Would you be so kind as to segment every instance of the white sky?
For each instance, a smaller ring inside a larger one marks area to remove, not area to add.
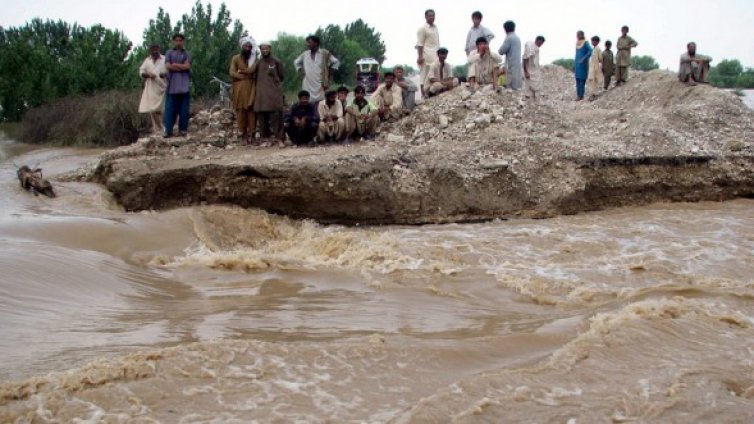
[[[631,26],[631,35],[640,43],[634,54],[655,56],[662,68],[676,69],[678,59],[688,41],[697,41],[699,52],[713,56],[716,62],[725,58],[737,58],[747,67],[754,67],[754,0],[583,0],[579,2],[556,0],[505,1],[497,0],[462,1],[458,0],[378,0],[326,1],[314,2],[306,0],[225,0],[234,18],[240,19],[258,41],[274,38],[280,31],[303,35],[313,32],[317,27],[333,23],[343,25],[360,17],[381,32],[387,47],[387,64],[414,63],[416,55],[414,48],[417,28],[423,23],[423,11],[428,8],[436,9],[441,44],[450,50],[449,62],[455,65],[464,62],[463,49],[472,11],[479,10],[484,14],[483,24],[498,34],[492,45],[496,50],[504,39],[503,22],[511,18],[517,25],[517,32],[524,42],[532,39],[539,33],[548,39],[541,51],[541,60],[543,64],[562,57],[572,57],[576,30],[583,29],[589,37],[597,34],[603,39],[616,39],[620,34],[620,27],[625,24]],[[20,25],[35,17],[56,19],[88,25],[99,23],[107,27],[121,29],[135,43],[140,44],[143,30],[161,5],[175,19],[190,11],[194,0],[123,1],[62,0],[0,0],[0,25],[7,27]],[[187,49],[191,49],[191,40],[187,40]],[[213,0],[215,6],[221,1]]]

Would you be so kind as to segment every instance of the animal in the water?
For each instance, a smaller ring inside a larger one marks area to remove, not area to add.
[[[21,187],[31,192],[36,196],[42,194],[51,198],[57,197],[50,182],[43,177],[42,169],[38,168],[32,169],[25,165],[18,169],[17,174]]]

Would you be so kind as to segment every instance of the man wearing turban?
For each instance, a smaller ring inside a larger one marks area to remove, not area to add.
[[[256,95],[256,74],[258,57],[255,42],[252,37],[245,35],[239,41],[241,52],[235,55],[231,60],[229,74],[233,81],[232,88],[232,105],[236,113],[236,118],[240,135],[240,140],[246,143],[250,143],[256,132],[256,115],[254,109],[254,103]]]

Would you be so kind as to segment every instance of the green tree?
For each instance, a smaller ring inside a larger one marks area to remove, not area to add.
[[[341,62],[337,77],[335,81],[339,84],[344,84],[353,88],[356,84],[356,64],[358,60],[369,55],[356,40],[346,39],[340,47],[338,58]]]
[[[750,89],[754,89],[754,68],[748,68],[738,76],[736,82],[736,86],[740,88]]]
[[[659,69],[659,65],[655,59],[651,56],[645,55],[640,55],[631,57],[631,68],[636,70],[645,71],[649,71]]]
[[[192,74],[193,94],[199,96],[214,95],[218,89],[210,82],[213,75],[228,82],[230,78],[228,74],[230,58],[241,50],[238,43],[245,31],[239,20],[233,21],[226,6],[223,2],[213,18],[212,5],[203,6],[202,1],[198,0],[192,9],[191,14],[184,14],[176,27],[186,36],[186,48],[192,58]]]
[[[728,88],[736,87],[738,84],[738,80],[743,72],[743,67],[738,59],[728,60],[726,59],[721,61],[718,65],[710,68],[709,81],[712,85],[719,87]]]
[[[301,89],[302,75],[295,69],[293,64],[296,58],[303,52],[305,44],[305,37],[284,33],[279,33],[276,40],[271,41],[272,55],[276,57],[282,62],[284,70],[284,75],[283,88],[285,93],[292,95]]]
[[[463,77],[467,77],[468,73],[468,65],[464,64],[465,65],[458,65],[453,67],[452,73],[454,77],[459,78]]]
[[[732,60],[724,59],[716,66],[715,65],[715,70],[719,75],[724,76],[736,77],[740,75],[743,71],[743,67],[739,60],[735,59]]]
[[[362,57],[372,57],[381,62],[384,58],[385,46],[381,39],[381,34],[359,19],[347,25],[345,31],[338,25],[331,24],[323,28],[318,28],[315,34],[320,37],[322,47],[328,50],[340,60],[340,68],[332,74],[335,84],[344,84],[350,86],[355,85],[356,63]]]
[[[164,52],[172,47],[172,34],[181,32],[185,37],[185,47],[192,59],[192,93],[196,96],[212,96],[217,92],[217,88],[211,81],[213,75],[228,82],[230,78],[228,74],[230,58],[240,50],[238,43],[244,32],[244,28],[240,21],[231,19],[231,13],[223,2],[214,14],[210,2],[205,6],[201,0],[197,0],[189,14],[185,14],[173,24],[169,15],[160,7],[156,17],[150,21],[143,34],[144,41],[141,47],[135,53],[139,61],[146,57],[148,45],[157,42],[163,47]]]
[[[572,58],[563,58],[553,61],[552,64],[555,65],[560,66],[570,71],[574,71],[575,60]]]
[[[150,20],[147,27],[143,32],[143,44],[134,51],[138,57],[146,57],[148,53],[148,47],[153,44],[159,44],[163,53],[172,47],[172,36],[178,31],[178,27],[172,25],[170,15],[164,11],[163,7],[159,7],[156,18]]]
[[[366,56],[376,59],[378,62],[383,63],[385,59],[386,46],[382,40],[381,34],[367,24],[360,18],[355,21],[345,26],[344,33],[346,38],[355,42],[364,50]]]
[[[98,24],[88,28],[76,24],[70,25],[62,21],[34,19],[23,26],[8,28],[0,32],[0,120],[19,120],[27,110],[60,97],[78,94],[87,94],[111,88],[128,88],[135,81],[129,75],[133,60],[129,53],[132,45],[121,32],[107,29]]]
[[[314,34],[320,37],[320,47],[327,50],[340,60],[340,67],[332,75],[334,82],[344,84],[353,83],[353,70],[355,66],[355,60],[351,63],[343,59],[348,55],[345,49],[346,36],[342,29],[339,25],[329,24],[325,28],[319,27]],[[354,43],[349,43],[349,47],[353,47]]]

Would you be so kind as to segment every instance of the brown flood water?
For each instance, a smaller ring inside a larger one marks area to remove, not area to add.
[[[0,146],[0,377],[0,422],[41,423],[74,422],[394,422],[753,422],[754,406],[754,201],[690,204],[660,204],[537,221],[520,220],[446,226],[359,228],[328,227],[231,207],[210,206],[151,213],[125,214],[100,186],[81,183],[58,183],[58,199],[37,198],[19,189],[13,163],[39,165],[51,176],[92,160],[97,152],[60,149],[35,150],[5,141]]]

